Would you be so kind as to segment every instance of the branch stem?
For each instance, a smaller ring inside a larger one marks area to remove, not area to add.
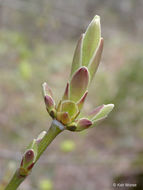
[[[27,176],[20,176],[19,171],[19,169],[17,169],[12,178],[5,189],[6,190],[16,190],[19,186],[25,179]]]
[[[52,120],[54,121],[52,122],[51,126],[48,131],[38,144],[38,151],[35,163],[37,162],[40,157],[49,145],[55,138],[58,134],[62,132],[65,128],[61,123],[56,120]],[[16,190],[19,186],[26,178],[28,176],[21,176],[19,172],[19,167],[14,174],[10,181],[6,187],[5,190]]]

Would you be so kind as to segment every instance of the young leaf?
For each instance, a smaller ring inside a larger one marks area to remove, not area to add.
[[[88,66],[88,65],[94,54],[99,44],[101,36],[100,21],[100,17],[97,15],[96,15],[91,22],[88,27],[85,33],[84,39],[83,40],[82,57],[82,65],[84,66]]]
[[[77,44],[77,47],[76,47],[73,59],[71,71],[71,78],[72,76],[77,69],[78,71],[78,68],[82,66],[81,63],[82,59],[81,61],[82,55],[82,45],[84,34],[82,34]]]

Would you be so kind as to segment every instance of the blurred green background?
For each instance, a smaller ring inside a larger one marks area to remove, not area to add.
[[[78,39],[81,33],[84,32],[87,26],[95,14],[101,15],[102,35],[105,41],[105,45],[101,63],[95,78],[92,83],[84,110],[88,111],[101,104],[111,103],[115,103],[115,109],[105,121],[95,128],[79,133],[64,132],[63,134],[58,136],[41,158],[39,162],[33,170],[32,175],[20,186],[19,190],[109,190],[113,189],[113,182],[118,183],[138,184],[136,188],[125,188],[126,190],[131,189],[143,190],[143,52],[143,39],[142,35],[143,27],[143,0],[57,0],[0,0],[0,175],[1,183],[5,185],[11,176],[15,168],[20,162],[22,152],[29,142],[43,130],[48,130],[51,120],[47,114],[41,92],[41,84],[46,81],[53,90],[56,100],[59,100],[63,93],[70,71],[73,53]]]

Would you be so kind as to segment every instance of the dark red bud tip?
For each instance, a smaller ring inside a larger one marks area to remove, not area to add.
[[[25,154],[24,158],[25,156],[25,162],[27,162],[27,163],[32,161],[34,158],[34,151],[32,150],[28,150]]]
[[[79,73],[85,75],[85,73],[88,73],[87,67],[84,67],[84,66],[80,68],[77,72],[78,75]]]

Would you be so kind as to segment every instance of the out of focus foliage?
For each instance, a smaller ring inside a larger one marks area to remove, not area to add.
[[[46,179],[42,179],[40,182],[39,186],[40,190],[53,190],[53,184],[51,180]]]
[[[60,147],[63,152],[70,152],[74,150],[75,148],[75,143],[71,140],[66,140],[62,142],[61,143]]]
[[[143,112],[143,103],[142,99],[143,95],[142,85],[143,77],[142,70],[143,72],[143,58],[141,55],[138,57],[136,57],[130,60],[128,64],[123,68],[122,68],[117,77],[117,82],[116,84],[118,88],[116,95],[114,99],[114,103],[115,101],[118,109],[118,112],[116,108],[116,116],[118,113],[118,118],[117,123],[123,126],[127,126],[128,125],[131,127],[135,128],[138,126],[142,127],[140,126],[143,122],[143,116],[142,118]]]

